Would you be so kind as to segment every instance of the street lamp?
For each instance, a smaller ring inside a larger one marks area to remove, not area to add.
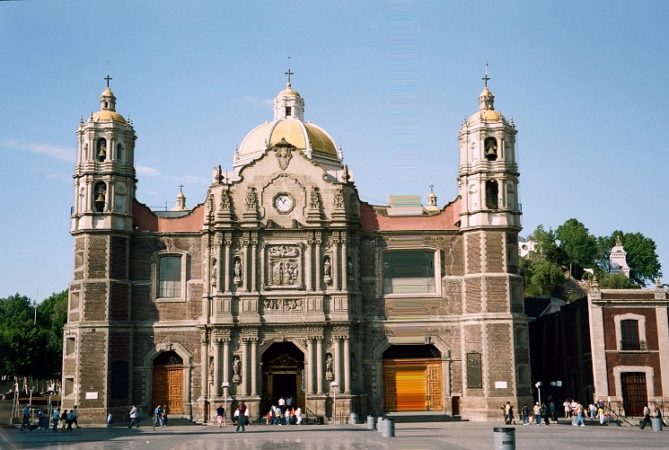
[[[538,400],[540,406],[541,404],[541,395],[540,388],[542,387],[542,383],[543,382],[539,381],[535,384],[536,389],[537,387],[538,395]]]
[[[336,422],[336,392],[339,385],[335,380],[330,383],[330,387],[333,391],[333,426]]]
[[[223,382],[221,386],[222,386],[224,393],[223,391],[224,397],[224,408],[225,412],[223,418],[224,425],[227,425],[226,420],[227,411],[227,407],[228,391],[230,386],[229,382]]]

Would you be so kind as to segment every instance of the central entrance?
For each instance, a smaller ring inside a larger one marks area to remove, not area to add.
[[[262,367],[263,387],[261,409],[261,414],[266,414],[271,404],[276,403],[282,397],[287,400],[292,397],[292,405],[304,408],[304,375],[304,355],[295,345],[289,342],[273,343],[262,355]]]
[[[159,404],[166,406],[168,414],[183,414],[183,408],[184,376],[183,362],[182,358],[173,351],[160,353],[154,360],[153,378],[152,387],[152,409]]]

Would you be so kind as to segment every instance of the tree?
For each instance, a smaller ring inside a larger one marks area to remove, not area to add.
[[[624,248],[627,253],[627,262],[630,268],[630,278],[636,283],[642,286],[654,281],[658,277],[662,276],[661,267],[656,250],[656,245],[653,239],[646,237],[640,233],[636,232],[634,233],[622,233],[621,240]]]
[[[571,276],[579,277],[583,274],[583,269],[594,267],[598,253],[597,240],[581,222],[574,218],[568,220],[556,229],[556,236],[559,241],[559,247],[566,258],[565,262],[569,267]]]
[[[553,295],[558,287],[564,282],[564,275],[560,266],[541,257],[533,261],[524,260],[521,264],[521,275],[523,275],[525,282],[525,295],[530,296],[538,296]]]

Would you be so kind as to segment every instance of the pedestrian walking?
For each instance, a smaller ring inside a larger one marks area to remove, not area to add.
[[[220,406],[216,409],[216,420],[218,424],[219,428],[221,428],[222,423],[224,419],[225,410],[222,405],[218,405]]]
[[[237,409],[236,413],[237,419],[236,432],[240,431],[245,432],[246,419],[247,415],[247,408],[244,402],[242,401]]]
[[[527,404],[524,404],[522,408],[521,409],[521,416],[523,421],[523,425],[529,425],[529,408]]]
[[[160,427],[161,425],[162,427],[162,410],[160,405],[158,405],[154,410],[153,430],[155,431],[156,426]]]
[[[52,430],[53,432],[57,432],[58,430],[58,426],[60,418],[60,412],[58,408],[56,408],[55,410],[54,408],[52,419],[53,424],[53,428]]]
[[[533,408],[534,419],[537,427],[541,425],[541,408],[539,402],[536,402]]]
[[[76,427],[78,430],[80,427],[78,424],[78,414],[77,405],[74,405],[73,408],[72,412],[73,414],[73,423]]]
[[[643,409],[643,419],[641,420],[640,427],[642,429],[644,429],[646,425],[651,424],[650,413],[650,409],[648,405],[645,405]]]
[[[107,418],[106,420],[107,428],[112,428],[113,418],[111,410],[108,410],[107,413]]]
[[[137,407],[133,404],[131,409],[129,413],[130,420],[130,424],[128,428],[133,428],[131,427],[136,426],[136,428],[140,428],[138,417],[139,415]]]

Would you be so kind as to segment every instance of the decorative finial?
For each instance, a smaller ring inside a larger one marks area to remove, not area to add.
[[[287,86],[291,87],[291,75],[295,74],[291,71],[290,66],[290,61],[291,57],[289,55],[288,57],[288,71],[284,73],[287,75],[288,79]]]
[[[488,63],[486,60],[485,69],[485,73],[484,77],[482,77],[483,82],[484,80],[484,86],[487,87],[488,87],[488,82],[490,79],[490,77],[488,75]]]
[[[114,79],[113,78],[109,76],[109,74],[104,78],[106,81],[106,87],[110,87],[110,80]]]
[[[180,190],[180,193],[183,193],[183,190],[182,190],[184,186],[184,185],[181,184],[178,186]]]
[[[430,191],[432,193],[434,193],[434,189],[433,191],[434,185],[432,184],[429,185]]]

